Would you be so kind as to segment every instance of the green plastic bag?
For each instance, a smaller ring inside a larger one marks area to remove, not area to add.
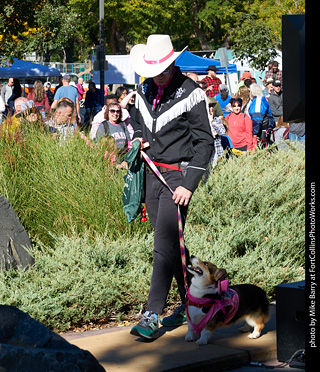
[[[136,219],[141,209],[141,201],[143,196],[144,182],[144,167],[145,165],[143,159],[139,156],[140,142],[141,141],[137,140],[132,143],[132,147],[126,155],[124,159],[127,163],[131,163],[126,176],[124,178],[125,183],[122,197],[123,205],[124,212],[129,223]]]

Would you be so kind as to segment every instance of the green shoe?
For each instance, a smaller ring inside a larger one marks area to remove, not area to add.
[[[170,327],[177,326],[184,324],[187,324],[186,310],[186,306],[184,303],[176,308],[171,316],[167,317],[161,319],[161,325]]]
[[[146,311],[137,325],[136,325],[131,329],[130,334],[136,335],[137,336],[141,336],[148,339],[154,339],[159,337],[157,315],[149,311]]]

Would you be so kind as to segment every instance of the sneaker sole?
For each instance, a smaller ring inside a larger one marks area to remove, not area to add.
[[[132,330],[131,328],[130,334],[134,335],[140,337],[138,336],[148,339],[155,339],[159,337],[159,333],[158,331],[149,336],[144,334],[140,333],[137,328],[133,328]]]

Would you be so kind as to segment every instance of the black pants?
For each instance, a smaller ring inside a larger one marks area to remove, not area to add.
[[[185,291],[179,241],[178,218],[177,206],[172,199],[172,194],[166,185],[154,174],[146,174],[146,195],[145,199],[147,211],[154,230],[154,248],[153,252],[154,260],[153,270],[150,289],[148,299],[148,310],[158,314],[162,313],[169,292],[173,277],[176,279],[182,302],[185,302]],[[183,177],[180,171],[171,171],[162,174],[168,184],[173,191],[180,185]],[[184,227],[188,207],[180,207],[182,218],[182,222]],[[187,264],[189,261],[189,254],[186,248],[186,252]]]

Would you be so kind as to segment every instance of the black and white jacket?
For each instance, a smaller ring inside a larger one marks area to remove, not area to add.
[[[166,88],[159,104],[153,110],[153,99],[157,96],[158,88],[152,78],[147,79],[140,85],[136,95],[135,108],[132,123],[134,130],[134,138],[141,137],[146,141],[150,143],[150,147],[146,151],[151,160],[168,164],[179,163],[184,161],[189,162],[186,175],[181,186],[186,188],[193,192],[196,188],[206,169],[211,155],[214,150],[214,141],[210,127],[209,116],[206,94],[196,82],[180,73],[179,68],[175,67],[176,71],[170,83]]]

